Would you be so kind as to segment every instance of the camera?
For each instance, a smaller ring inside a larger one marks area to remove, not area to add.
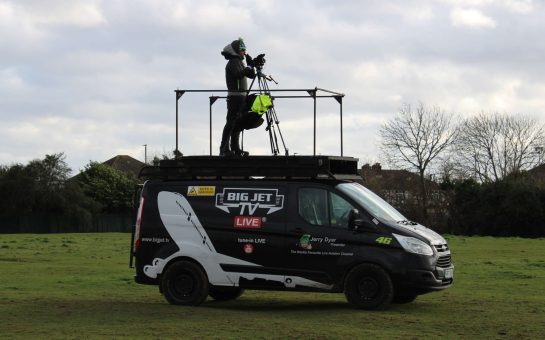
[[[264,65],[266,61],[264,57],[265,57],[265,54],[259,54],[257,57],[252,60],[254,68],[255,67],[261,69]]]

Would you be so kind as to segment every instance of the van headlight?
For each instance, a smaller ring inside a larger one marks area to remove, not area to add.
[[[429,256],[433,255],[433,250],[429,245],[422,241],[416,238],[393,234],[393,235],[401,245],[405,251],[412,253]]]

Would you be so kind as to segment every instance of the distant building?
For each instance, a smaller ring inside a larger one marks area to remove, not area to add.
[[[537,185],[543,188],[545,188],[545,163],[544,163],[529,170],[528,169],[528,173],[532,179],[536,182]]]
[[[422,198],[419,175],[406,170],[394,170],[382,169],[380,163],[376,163],[372,165],[364,164],[359,172],[363,179],[365,186],[376,193],[409,218],[420,222],[424,222],[421,207]],[[433,224],[443,224],[446,219],[448,206],[447,194],[441,189],[440,185],[427,177],[425,184],[428,195],[427,217]]]
[[[146,164],[138,160],[127,155],[118,155],[102,163],[109,166],[130,176],[134,178],[138,177],[140,171]]]

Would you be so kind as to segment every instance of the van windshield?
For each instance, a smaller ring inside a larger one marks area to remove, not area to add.
[[[377,195],[368,189],[357,183],[341,183],[336,186],[336,188],[350,197],[360,204],[364,208],[375,217],[395,222],[398,222],[407,220],[404,216],[393,207]]]

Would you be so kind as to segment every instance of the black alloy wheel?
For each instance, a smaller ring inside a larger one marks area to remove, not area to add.
[[[345,281],[345,295],[348,301],[356,308],[370,310],[384,309],[389,305],[393,297],[393,285],[389,274],[379,266],[374,264],[360,264],[351,270],[348,274]]]
[[[167,301],[172,304],[179,305],[189,305],[196,306],[204,302],[208,294],[209,286],[207,277],[201,267],[194,263],[189,261],[181,261],[171,264],[162,276],[161,283],[161,289]]]

